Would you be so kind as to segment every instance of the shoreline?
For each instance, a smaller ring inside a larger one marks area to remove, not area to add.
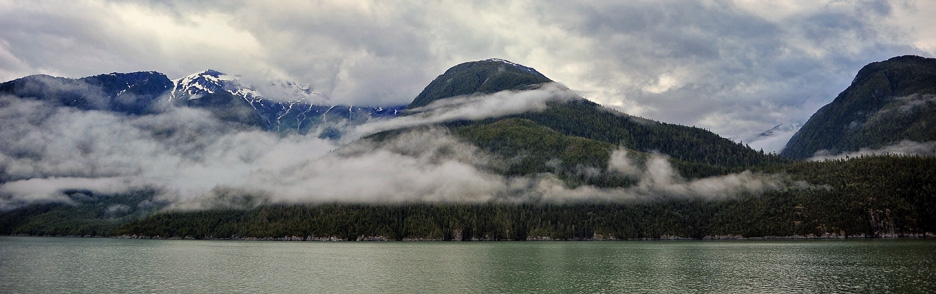
[[[910,234],[875,236],[858,235],[850,236],[835,235],[817,236],[802,236],[798,235],[790,236],[779,236],[745,237],[738,235],[723,235],[707,236],[700,239],[675,236],[662,236],[658,238],[637,238],[619,239],[615,238],[567,239],[555,239],[547,237],[529,237],[524,240],[508,240],[482,239],[474,238],[467,240],[420,238],[405,238],[401,240],[390,239],[383,236],[360,236],[352,240],[333,236],[327,237],[310,236],[304,237],[295,236],[279,237],[229,237],[225,238],[209,237],[205,238],[183,237],[144,236],[136,235],[100,236],[60,235],[62,236],[20,234],[14,235],[0,235],[0,237],[36,237],[81,238],[135,239],[140,240],[195,240],[218,241],[267,241],[290,242],[591,242],[614,241],[759,241],[782,240],[875,240],[924,239],[936,239],[936,234],[930,233],[923,234]]]

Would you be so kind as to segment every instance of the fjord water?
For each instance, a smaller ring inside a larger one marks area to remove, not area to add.
[[[367,292],[441,293],[450,292],[496,293],[503,292],[612,292],[936,292],[936,240],[688,241],[583,242],[298,242],[143,240],[77,238],[0,237],[0,293],[48,293],[155,292],[159,293],[262,292],[274,293]]]

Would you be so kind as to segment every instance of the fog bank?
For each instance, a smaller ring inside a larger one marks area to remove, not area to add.
[[[159,113],[135,116],[102,111],[84,111],[35,100],[9,96],[0,97],[0,119],[6,124],[0,131],[0,137],[15,139],[0,141],[0,210],[8,210],[39,201],[71,203],[62,191],[79,189],[102,194],[116,194],[145,188],[158,191],[157,199],[169,201],[172,209],[247,208],[270,203],[375,203],[452,202],[461,203],[506,202],[642,201],[670,197],[694,197],[708,199],[722,199],[742,193],[757,193],[782,187],[788,181],[777,176],[756,174],[748,172],[704,179],[686,180],[676,174],[665,155],[651,154],[648,158],[638,159],[622,148],[612,152],[607,166],[588,167],[576,166],[574,173],[593,176],[608,173],[634,179],[636,184],[626,188],[571,187],[557,177],[562,171],[509,178],[496,172],[504,169],[507,160],[486,152],[453,136],[446,128],[432,126],[440,122],[489,118],[545,109],[547,102],[577,99],[577,95],[557,84],[547,84],[536,91],[508,92],[443,99],[398,118],[373,121],[357,126],[349,126],[341,142],[319,138],[316,134],[284,136],[219,120],[204,110],[184,107],[170,107]],[[399,135],[380,142],[370,139],[354,140],[374,132],[402,129]]]

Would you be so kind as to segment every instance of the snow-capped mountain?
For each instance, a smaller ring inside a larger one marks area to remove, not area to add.
[[[321,136],[336,138],[341,136],[340,130],[375,118],[396,116],[406,106],[349,106],[330,103],[330,98],[301,83],[278,81],[266,83],[259,87],[243,82],[238,76],[230,75],[214,70],[208,70],[173,80],[157,72],[111,73],[75,79],[40,75],[35,75],[0,83],[0,93],[40,100],[57,105],[86,110],[110,111],[130,115],[140,115],[157,113],[165,110],[165,100],[175,107],[189,107],[203,109],[222,120],[265,129],[283,134],[296,133],[300,134],[317,133]]]
[[[306,134],[314,130],[322,131],[322,136],[337,137],[341,134],[335,131],[336,127],[345,124],[355,124],[362,123],[372,118],[396,116],[406,105],[384,107],[378,106],[352,106],[331,104],[329,97],[316,91],[307,85],[288,81],[272,81],[260,87],[242,82],[238,76],[229,75],[212,69],[197,73],[174,80],[169,100],[177,104],[211,104],[197,101],[207,96],[227,96],[242,99],[258,114],[264,128],[281,133],[293,133]]]
[[[743,141],[755,150],[763,150],[768,153],[775,152],[779,153],[790,139],[803,125],[799,123],[783,123],[777,125],[770,129],[748,137]]]
[[[202,72],[193,74],[172,81],[174,86],[169,99],[197,99],[204,95],[224,91],[253,103],[262,103],[266,100],[281,103],[298,103],[327,105],[330,98],[314,90],[309,85],[287,81],[272,81],[260,87],[242,82],[239,76],[230,75],[211,69]]]

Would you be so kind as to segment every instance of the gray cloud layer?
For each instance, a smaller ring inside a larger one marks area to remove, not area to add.
[[[461,141],[433,124],[451,120],[488,118],[544,109],[547,101],[581,98],[557,84],[547,84],[536,90],[457,97],[438,101],[403,117],[367,123],[356,128],[346,138],[358,138],[379,130],[407,129],[404,133],[387,141],[355,140],[344,143],[321,139],[314,135],[282,136],[220,121],[205,111],[183,107],[170,107],[157,114],[132,116],[100,111],[84,111],[20,97],[0,96],[0,120],[6,124],[0,131],[0,137],[17,139],[0,141],[0,210],[7,210],[36,201],[71,202],[61,193],[68,188],[109,194],[152,187],[178,209],[200,209],[217,207],[242,208],[267,203],[357,202],[362,203],[441,202],[604,201],[629,201],[671,197],[725,198],[742,193],[758,193],[788,184],[782,177],[744,173],[690,181],[681,178],[662,155],[651,155],[647,160],[634,160],[624,149],[613,152],[607,167],[574,167],[579,174],[596,176],[603,172],[615,173],[638,180],[638,184],[629,188],[607,189],[588,186],[569,187],[552,173],[507,178],[492,171],[504,169],[505,160]]]
[[[2,0],[0,10],[0,81],[42,72],[71,78],[115,71],[158,70],[174,78],[212,68],[258,80],[277,78],[309,84],[340,104],[406,104],[439,73],[460,62],[498,57],[531,66],[589,99],[643,117],[706,128],[727,137],[742,138],[781,123],[801,122],[845,88],[861,65],[902,54],[936,55],[936,21],[930,16],[936,3],[922,0],[874,1],[791,0],[766,2],[739,0],[593,1],[438,1],[425,3],[381,1],[280,1],[273,5],[258,1],[31,1]]]

